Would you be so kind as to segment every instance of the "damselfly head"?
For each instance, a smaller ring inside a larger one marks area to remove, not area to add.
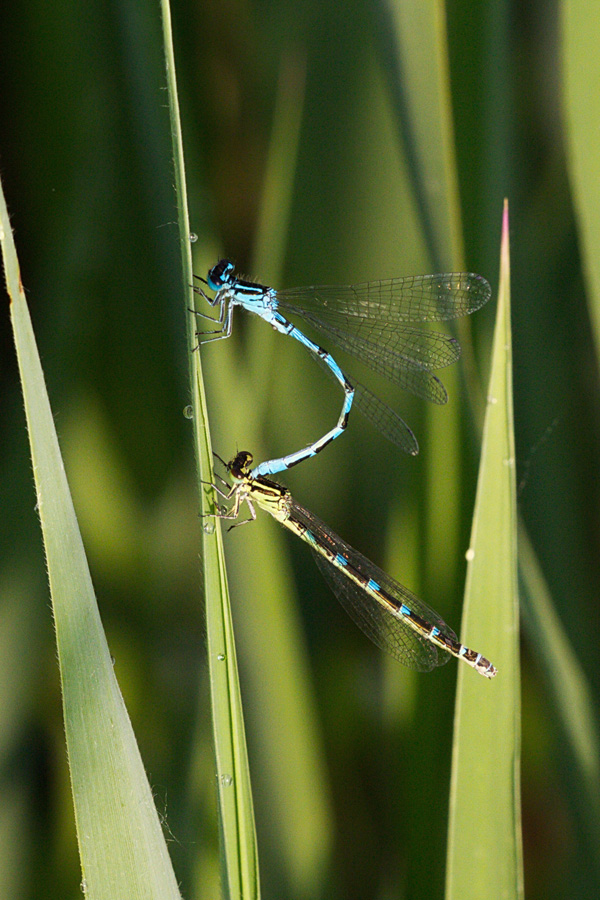
[[[207,278],[208,285],[212,290],[216,291],[220,290],[223,286],[230,284],[232,279],[232,274],[234,270],[234,265],[229,259],[222,259],[214,266],[209,270]]]
[[[227,465],[227,467],[233,478],[237,480],[243,480],[249,476],[253,461],[253,455],[248,451],[239,451],[236,455]]]

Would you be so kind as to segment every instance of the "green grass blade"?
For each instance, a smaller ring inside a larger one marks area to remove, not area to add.
[[[394,2],[384,4],[385,27],[380,30],[385,54],[385,67],[399,121],[422,231],[428,248],[433,272],[464,269],[461,211],[456,160],[447,29],[444,5],[433,0],[418,4]],[[457,401],[461,373],[467,382],[469,403],[476,413],[480,413],[482,404],[472,344],[470,318],[455,323],[462,349],[461,369],[454,367],[444,371],[443,380],[453,401],[445,407],[428,406],[425,410],[428,434],[422,450],[428,462],[425,523],[428,559],[437,563],[427,567],[426,590],[435,596],[442,597],[451,581],[459,544],[462,479],[454,477],[461,465],[460,448],[464,436],[461,432],[461,409]]]
[[[221,854],[222,891],[227,898],[251,900],[260,894],[254,812],[232,621],[223,550],[220,522],[207,518],[203,534],[203,562],[208,655],[215,753]],[[188,308],[193,308],[191,251],[184,160],[169,6],[168,0],[163,0],[162,5],[168,98],[171,122],[185,293]],[[196,318],[188,312],[188,346],[191,362],[192,394],[202,516],[213,513],[214,492],[203,482],[213,482],[212,453],[199,351],[194,353]]]
[[[289,50],[283,52],[280,67],[271,138],[265,166],[265,175],[256,230],[256,237],[253,255],[255,267],[267,284],[275,283],[281,276],[289,231],[289,225],[303,109],[306,77],[306,60],[303,54]]]
[[[517,570],[517,540],[514,437],[513,428],[508,225],[508,209],[506,205],[503,223],[500,283],[491,372],[475,510],[473,520],[461,641],[487,655],[500,670],[494,680],[487,683],[462,666],[458,677],[452,768],[446,890],[448,900],[488,897],[517,898],[523,895],[523,884],[520,809],[520,681]]]
[[[55,427],[20,276],[17,257],[3,193],[0,189],[0,233],[8,290],[11,300],[11,316],[24,397],[36,489],[52,599],[63,700],[65,730],[85,895],[92,898],[180,898],[179,891],[132,727],[120,693],[100,617],[58,443]]]
[[[244,674],[256,711],[252,721],[253,744],[257,752],[256,773],[264,790],[262,813],[268,807],[266,819],[260,819],[289,881],[291,896],[305,898],[317,896],[333,842],[330,797],[313,680],[307,660],[304,632],[297,609],[289,555],[291,543],[278,525],[259,511],[257,521],[226,536],[228,555],[228,572],[235,605],[237,638],[244,649]],[[243,361],[239,359],[236,369],[223,361],[220,366],[220,391],[229,398],[230,424],[223,429],[220,438],[228,455],[236,446],[236,429],[240,423],[257,435],[260,430],[255,415],[254,395],[246,378]],[[265,459],[258,438],[250,443],[257,458]],[[220,348],[222,361],[234,346],[229,340]]]
[[[379,34],[385,71],[391,91],[418,213],[418,223],[429,253],[429,265],[432,271],[448,271],[461,268],[462,249],[461,216],[455,156],[445,15],[440,4],[431,0],[415,5],[396,1],[382,5],[380,13],[383,18]],[[458,459],[459,437],[459,405],[453,404],[442,409],[431,406],[425,410],[428,426],[428,439],[423,443],[428,465],[428,505],[426,519],[428,555],[433,559],[446,561],[456,557],[459,519],[459,482],[448,477]],[[451,395],[456,397],[458,385],[458,368],[444,372],[444,381]],[[437,597],[441,593],[432,566],[433,577],[429,578],[427,588]],[[448,569],[439,565],[440,581],[448,583]],[[467,341],[465,360],[472,359]],[[427,54],[423,54],[423,47],[431,48]]]
[[[519,530],[519,557],[521,580],[524,587],[523,611],[528,637],[537,650],[537,656],[542,664],[554,698],[554,704],[566,733],[576,766],[576,776],[573,780],[580,810],[586,823],[594,846],[600,845],[600,741],[597,712],[590,686],[556,612],[543,574],[523,525]]]
[[[383,25],[380,36],[384,50],[385,69],[394,99],[424,235],[435,271],[445,271],[462,258],[462,231],[455,155],[445,14],[443,4],[433,0],[411,5],[398,0],[382,5]]]
[[[596,187],[600,182],[600,136],[597,126],[600,110],[598,87],[600,80],[600,58],[597,51],[597,37],[600,30],[600,6],[581,0],[572,0],[562,4],[562,54],[564,83],[563,89],[569,171],[575,210],[578,222],[580,247],[588,289],[588,298],[597,354],[600,359],[600,193]]]

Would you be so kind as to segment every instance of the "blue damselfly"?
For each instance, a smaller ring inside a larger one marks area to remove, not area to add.
[[[215,322],[219,328],[211,332],[198,332],[199,344],[231,336],[234,307],[239,306],[260,316],[279,332],[293,337],[306,347],[339,383],[344,391],[343,405],[336,427],[307,447],[283,457],[266,461],[255,467],[253,476],[275,474],[315,455],[345,430],[353,403],[390,440],[412,456],[418,452],[418,443],[411,429],[401,417],[351,376],[344,373],[330,353],[311,340],[285,316],[297,316],[369,367],[419,397],[441,404],[448,400],[444,386],[432,372],[454,363],[461,353],[459,343],[448,335],[413,327],[417,323],[448,320],[472,313],[482,307],[491,297],[491,287],[483,277],[468,273],[401,277],[349,286],[340,285],[318,286],[278,290],[237,278],[232,261],[223,259],[210,270],[204,283],[215,293],[212,297],[199,287],[194,288],[219,312],[216,318],[197,311],[197,315]]]

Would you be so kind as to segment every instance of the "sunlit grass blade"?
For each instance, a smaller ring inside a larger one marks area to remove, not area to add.
[[[395,1],[380,5],[384,24],[380,31],[385,63],[384,67],[392,93],[419,215],[419,222],[429,253],[432,272],[464,269],[461,207],[456,160],[447,30],[444,5],[431,0],[416,5]],[[462,349],[461,369],[450,369],[444,373],[444,381],[454,402],[443,408],[427,407],[425,413],[428,425],[427,441],[423,441],[423,451],[428,463],[426,502],[427,553],[430,560],[436,560],[436,566],[428,566],[427,587],[435,596],[443,596],[445,586],[452,582],[452,569],[457,556],[460,515],[461,479],[456,477],[462,462],[460,454],[461,440],[459,394],[459,375],[463,375],[467,384],[469,402],[478,419],[482,405],[472,346],[470,319],[456,322]]]
[[[258,752],[254,772],[264,787],[263,808],[268,807],[267,822],[262,822],[277,853],[294,897],[313,897],[318,893],[333,842],[329,789],[314,688],[306,652],[304,632],[298,611],[289,556],[289,543],[276,524],[259,515],[257,521],[227,534],[228,574],[235,603],[236,634],[244,649],[244,675],[257,711],[252,721],[253,744]],[[219,433],[227,458],[239,447],[239,427],[258,433],[260,429],[254,417],[254,395],[243,375],[243,366],[240,360],[235,371],[230,364],[220,364],[220,392],[227,396],[230,421]],[[261,441],[251,442],[252,451],[261,459]],[[220,358],[228,357],[233,342],[227,342],[228,346],[220,348]]]
[[[297,52],[287,50],[282,54],[271,134],[258,212],[258,218],[253,256],[253,269],[264,283],[275,285],[280,284],[287,247],[289,224],[304,102],[306,71],[306,60]],[[278,337],[260,321],[254,321],[248,324],[252,330],[252,351],[248,359],[248,375],[257,383],[270,384],[280,364],[277,354]],[[252,403],[253,412],[258,422],[272,413],[273,401],[268,391],[257,391]]]
[[[254,813],[231,612],[223,552],[220,522],[204,517],[203,542],[203,564],[208,658],[211,695],[213,734],[215,750],[222,881],[223,895],[231,900],[257,898],[260,893]],[[167,88],[172,133],[176,189],[186,305],[193,309],[191,249],[184,159],[169,5],[168,0],[162,0],[163,32],[166,60]],[[202,517],[213,514],[214,492],[206,482],[213,482],[212,453],[200,356],[194,349],[197,345],[195,316],[187,313],[194,424]]]
[[[446,27],[443,5],[431,0],[417,4],[408,4],[396,0],[380,6],[381,25],[380,38],[384,53],[385,69],[391,88],[423,231],[434,271],[446,271],[463,256],[460,208],[455,158]]]
[[[586,276],[590,313],[595,339],[597,356],[600,360],[600,192],[596,189],[600,179],[600,134],[597,127],[600,110],[598,87],[600,80],[600,57],[597,51],[597,37],[600,32],[600,6],[581,0],[570,0],[562,5],[562,62],[566,144],[568,149],[568,166],[579,232],[579,244]]]
[[[598,730],[598,716],[590,686],[555,610],[540,566],[523,525],[519,530],[519,555],[521,579],[524,590],[523,613],[529,639],[537,651],[537,657],[542,664],[555,701],[555,706],[568,739],[577,772],[574,782],[580,809],[589,829],[592,846],[600,846],[600,738]]]
[[[85,896],[97,898],[180,898],[179,891],[144,768],[114,672],[113,664],[102,626],[79,529],[65,473],[36,344],[20,278],[19,267],[3,193],[0,188],[0,235],[30,442],[39,514],[42,528],[54,616],[63,701],[64,722]]]
[[[503,219],[499,297],[476,502],[472,528],[461,640],[488,656],[499,669],[496,679],[487,683],[461,668],[458,679],[451,782],[446,889],[447,900],[488,897],[521,898],[523,885],[520,806],[520,689],[515,468],[513,423],[508,208],[506,204]]]
[[[222,889],[225,897],[233,899],[260,896],[257,848],[252,795],[234,636],[223,550],[220,521],[208,518],[204,525],[203,559],[208,660],[209,664],[213,734],[215,751],[219,825],[221,842]],[[199,354],[194,353],[195,375],[193,385],[194,409],[202,409],[202,387]],[[201,427],[201,422],[196,416],[194,421],[197,445],[201,447],[208,439],[208,430]],[[213,495],[212,489],[201,485],[205,504]]]
[[[460,268],[463,254],[460,205],[455,158],[445,16],[440,4],[428,1],[417,5],[394,1],[379,6],[381,21],[379,36],[385,72],[393,100],[396,122],[401,135],[418,217],[415,227],[421,232],[428,251],[430,271],[445,271]],[[441,409],[431,406],[425,410],[428,427],[423,449],[428,465],[425,497],[428,556],[437,561],[438,580],[432,566],[427,586],[433,594],[440,597],[440,585],[449,583],[452,561],[456,557],[460,501],[460,482],[454,477],[460,439],[458,404],[452,404]],[[444,379],[451,395],[457,395],[458,369],[444,372]]]
[[[275,283],[281,275],[289,231],[289,225],[303,109],[306,77],[306,58],[300,53],[287,48],[282,54],[271,136],[259,211],[253,256],[256,269],[267,284]]]

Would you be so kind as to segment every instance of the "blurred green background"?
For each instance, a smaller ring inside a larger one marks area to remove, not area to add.
[[[502,199],[510,198],[515,402],[519,505],[562,623],[598,698],[599,466],[598,374],[574,203],[571,143],[578,118],[565,114],[562,75],[596,51],[564,43],[560,15],[587,4],[459,2],[440,3],[176,2],[172,5],[196,270],[201,276],[222,254],[232,257],[241,271],[276,286],[345,281],[463,268],[483,274],[497,288]],[[218,850],[198,552],[200,544],[191,428],[182,411],[190,400],[185,325],[158,5],[124,1],[3,4],[0,13],[0,168],[64,458],[118,677],[136,732],[185,897],[218,896]],[[308,898],[442,897],[455,664],[421,677],[384,658],[342,613],[304,548],[265,517],[226,539],[254,789],[264,897]],[[0,895],[6,899],[80,896],[80,880],[49,598],[15,358],[7,314],[1,319],[0,818]],[[477,464],[478,435],[494,312],[493,302],[460,330],[465,362],[442,375],[451,403],[436,411],[369,378],[412,425],[423,449],[417,459],[403,458],[356,415],[343,439],[285,477],[295,496],[368,556],[426,599],[458,631]],[[328,430],[339,415],[340,393],[300,348],[238,312],[232,339],[202,351],[215,449],[226,458],[245,447],[262,459],[295,450]],[[598,897],[598,855],[578,793],[572,760],[539,660],[523,631],[523,807],[526,893],[531,897]],[[598,121],[600,89],[587,79],[589,119]],[[449,73],[431,93],[447,41]],[[586,32],[600,36],[598,13],[587,11]],[[453,130],[437,104],[446,89]]]

